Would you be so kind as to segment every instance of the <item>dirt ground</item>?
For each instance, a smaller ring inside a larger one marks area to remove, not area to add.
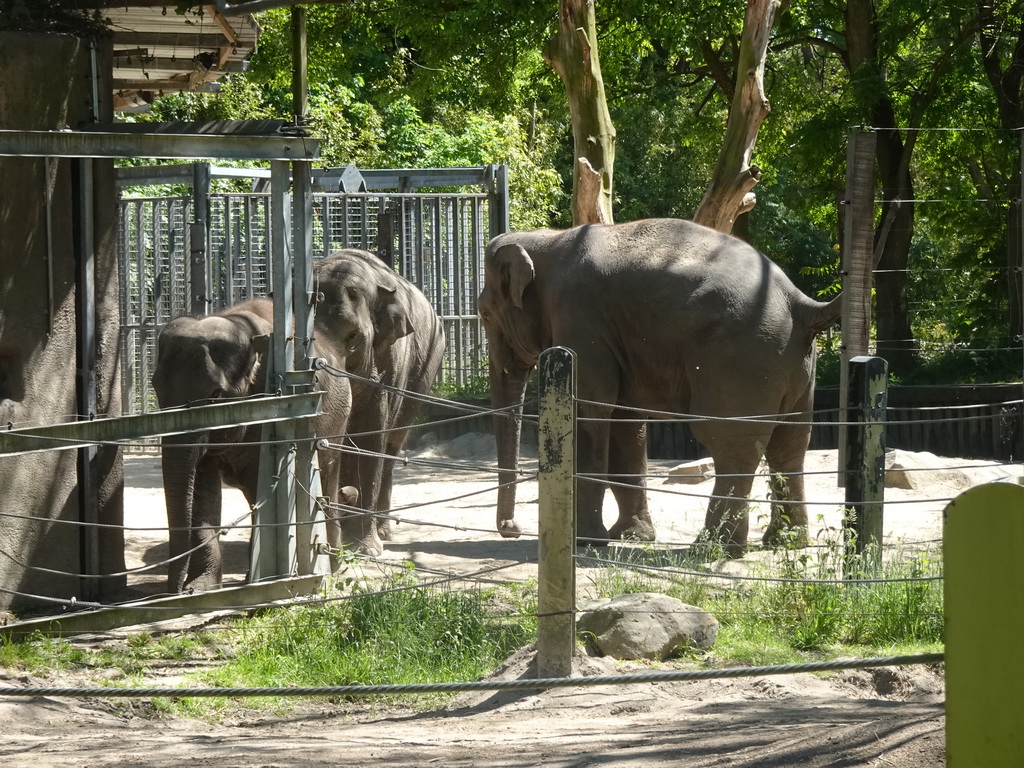
[[[285,716],[240,710],[219,724],[156,715],[146,701],[0,697],[0,757],[7,768],[26,766],[205,766],[259,768],[372,763],[389,766],[691,766],[862,766],[922,768],[945,765],[942,670],[910,666],[904,669],[778,676],[717,681],[463,694],[442,711],[418,712],[387,705],[302,705]],[[484,568],[502,567],[486,578],[507,580],[536,578],[536,541],[527,536],[511,542],[493,534],[495,493],[493,440],[481,435],[469,435],[439,446],[425,437],[397,472],[394,504],[403,520],[378,569],[411,560],[424,581],[441,574],[471,574]],[[911,453],[900,460],[919,469],[908,474],[914,487],[886,489],[885,533],[888,540],[925,541],[941,539],[941,513],[947,502],[967,487],[1023,474],[1021,465],[996,467],[989,463]],[[158,459],[133,456],[126,461],[126,526],[138,528],[128,542],[129,568],[159,562],[167,555]],[[700,528],[711,480],[692,485],[668,484],[660,477],[650,480],[650,501],[661,545],[669,549],[692,542]],[[843,490],[835,486],[836,453],[821,451],[808,454],[808,489],[814,533],[840,526]],[[245,568],[248,530],[229,534],[225,544],[230,579],[241,580]],[[520,489],[517,515],[525,531],[536,531],[536,482],[526,482]],[[581,659],[579,675],[612,674],[646,668],[606,659]],[[0,670],[0,685],[80,685],[57,672],[43,681]],[[513,656],[495,676],[510,679],[531,675],[529,651]],[[225,522],[245,516],[245,505],[237,491],[225,491]],[[131,582],[140,593],[160,592],[164,575],[160,569]],[[752,509],[751,541],[759,540],[768,506],[762,502]],[[596,571],[582,569],[577,579],[583,597],[592,585]],[[750,555],[728,567],[742,572],[758,555]],[[759,480],[753,498],[765,499],[767,481]],[[651,472],[664,473],[674,462],[656,462]],[[610,497],[605,516],[615,517]],[[164,685],[166,676],[145,681]]]

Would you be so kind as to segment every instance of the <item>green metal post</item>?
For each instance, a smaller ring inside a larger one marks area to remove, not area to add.
[[[994,483],[971,488],[948,505],[944,515],[944,569],[946,721],[946,763],[949,768],[1019,768],[1024,762],[1024,657],[1020,652],[1024,621],[1024,487],[1008,483]]]

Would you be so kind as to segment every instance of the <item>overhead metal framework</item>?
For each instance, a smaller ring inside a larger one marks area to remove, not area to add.
[[[251,12],[221,13],[213,3],[202,5],[184,14],[177,13],[173,0],[76,0],[78,8],[99,10],[110,28],[113,45],[113,82],[115,111],[144,110],[153,100],[168,93],[184,91],[216,91],[218,80],[226,74],[245,71],[247,59],[256,47],[260,29]]]

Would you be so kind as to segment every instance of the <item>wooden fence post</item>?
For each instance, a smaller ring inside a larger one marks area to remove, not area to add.
[[[993,483],[969,489],[949,504],[944,513],[944,577],[946,716],[946,757],[949,768],[1016,768],[1024,763],[1024,660],[1020,652],[1020,640],[1024,632],[1024,516],[1024,487],[1010,483]]]
[[[849,362],[854,356],[867,355],[871,322],[871,297],[874,239],[874,174],[877,134],[864,128],[852,128],[848,133],[847,177],[845,197],[840,206],[840,229],[842,233],[842,292],[844,297],[842,309],[842,364],[840,368],[840,421],[847,421]],[[839,450],[839,463],[843,466],[848,448],[845,441],[845,432],[840,429]],[[841,488],[847,479],[841,472],[838,477]]]
[[[537,673],[540,678],[571,676],[575,646],[575,598],[576,504],[575,485],[576,453],[575,354],[566,347],[554,347],[542,353],[539,363],[540,388],[539,409],[539,458],[538,611]]]
[[[852,551],[861,556],[869,552],[876,565],[880,563],[882,545],[885,460],[884,432],[887,403],[887,362],[880,357],[858,356],[851,359],[849,365],[848,416],[849,424],[846,429],[845,484],[846,513],[844,519],[845,540],[852,543]]]

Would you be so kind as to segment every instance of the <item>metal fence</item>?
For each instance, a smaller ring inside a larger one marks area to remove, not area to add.
[[[485,340],[474,306],[482,284],[484,247],[490,238],[507,228],[507,179],[503,166],[491,166],[477,169],[439,169],[427,171],[347,171],[347,182],[356,177],[358,191],[320,191],[314,194],[314,257],[321,257],[338,248],[361,248],[376,253],[423,292],[443,322],[448,347],[440,376],[447,383],[462,387],[486,370]],[[218,193],[193,188],[191,196],[123,198],[120,203],[119,249],[122,281],[122,372],[124,413],[143,413],[157,408],[150,380],[156,360],[156,340],[161,328],[171,319],[194,311],[191,266],[195,253],[205,253],[208,295],[200,298],[211,314],[246,300],[270,295],[273,289],[269,253],[270,235],[269,195],[265,192]],[[464,192],[377,191],[374,187],[395,186],[404,191],[429,186],[436,188],[484,187],[484,191]],[[193,242],[195,211],[207,208],[206,244]],[[132,169],[118,178],[123,189],[147,183],[144,169]],[[181,182],[196,186],[192,180],[211,177],[192,173],[191,166],[183,166]],[[317,178],[331,178],[323,171]]]

